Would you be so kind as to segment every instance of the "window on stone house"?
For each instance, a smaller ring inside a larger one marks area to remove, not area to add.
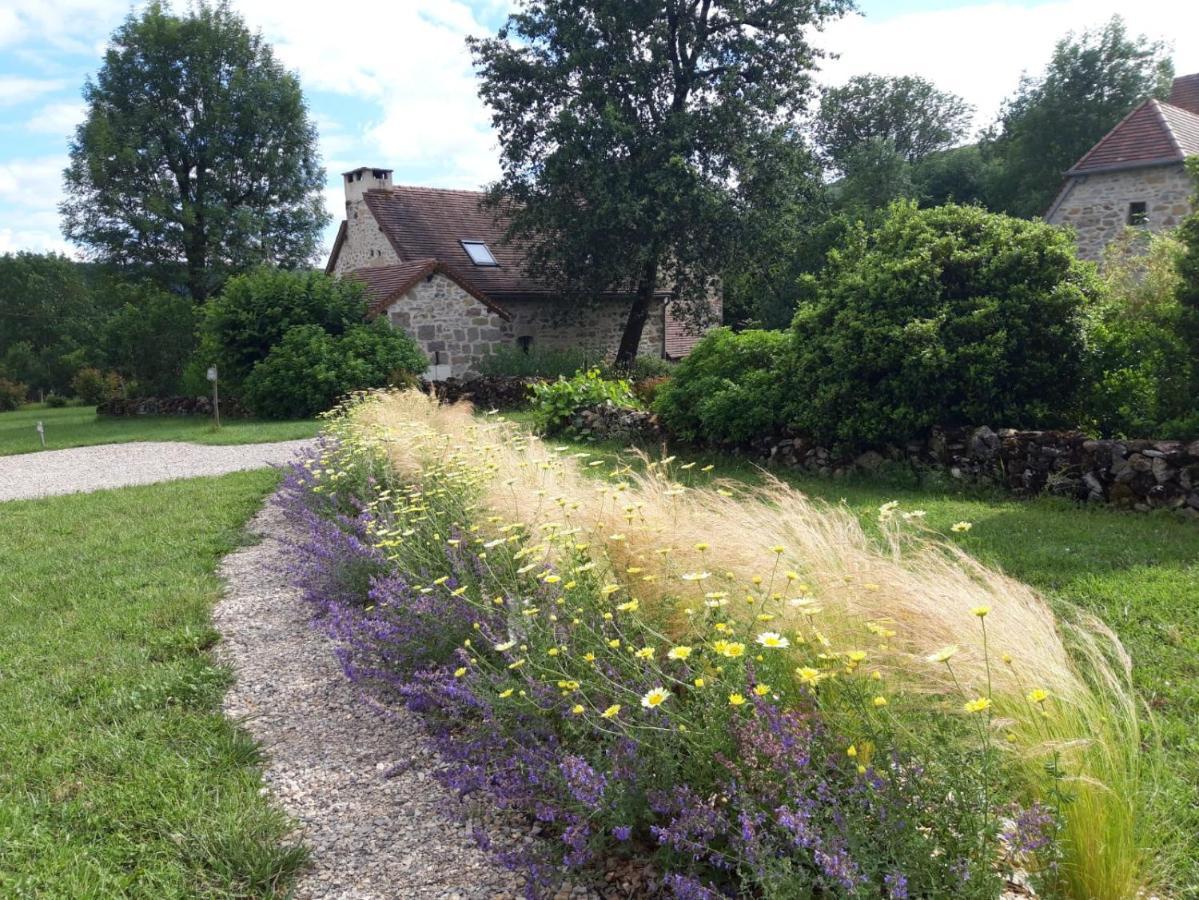
[[[530,352],[533,342],[533,336],[529,335],[521,336],[517,338],[516,342],[521,351],[526,354]]]
[[[461,240],[460,243],[465,251],[476,266],[483,266],[498,267],[498,263],[489,249],[483,241],[465,240]]]
[[[1129,204],[1127,224],[1131,226],[1143,226],[1148,224],[1147,202],[1137,201]]]

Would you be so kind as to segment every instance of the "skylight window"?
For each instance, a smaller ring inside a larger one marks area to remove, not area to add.
[[[484,266],[497,267],[499,264],[489,249],[483,241],[477,241],[463,240],[459,242],[476,266]]]

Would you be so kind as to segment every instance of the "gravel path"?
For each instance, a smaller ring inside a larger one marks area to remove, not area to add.
[[[446,813],[451,801],[433,776],[438,761],[425,745],[410,714],[401,709],[382,712],[363,701],[338,667],[326,637],[310,626],[307,607],[285,576],[287,525],[278,507],[271,501],[250,524],[262,541],[228,555],[221,566],[228,590],[213,614],[223,638],[217,654],[236,671],[236,683],[224,701],[227,715],[241,720],[267,750],[266,781],[281,807],[300,823],[302,840],[311,850],[312,862],[295,887],[297,898],[470,898],[509,898],[521,895],[521,880],[475,846],[468,827]],[[522,837],[490,824],[492,838],[508,845]]]
[[[312,441],[294,440],[282,442],[236,445],[207,445],[178,442],[137,442],[91,446],[0,457],[0,501],[91,491],[186,478],[215,475],[285,463]]]

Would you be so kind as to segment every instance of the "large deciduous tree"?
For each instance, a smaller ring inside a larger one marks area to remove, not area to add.
[[[753,158],[755,147],[804,107],[813,89],[811,75],[821,54],[807,39],[806,31],[849,9],[848,0],[531,0],[491,38],[470,41],[481,78],[481,95],[491,108],[501,147],[502,176],[493,189],[493,196],[511,206],[513,239],[533,239],[528,270],[580,297],[616,291],[634,294],[616,361],[625,366],[633,361],[655,292],[664,282],[698,309],[735,240],[737,177]]]
[[[1065,172],[1136,105],[1147,98],[1166,96],[1174,72],[1164,44],[1129,35],[1123,19],[1116,15],[1100,30],[1088,30],[1079,35],[1069,34],[1057,44],[1050,63],[1040,78],[1023,77],[1016,94],[1008,101],[986,149],[1001,162],[990,200],[996,208],[1025,217],[1043,214],[1049,206]]]
[[[834,167],[844,172],[851,166],[853,156],[868,142],[884,142],[909,163],[914,163],[934,152],[946,149],[961,141],[970,128],[974,108],[958,95],[941,90],[928,81],[916,76],[888,77],[868,74],[852,78],[843,86],[826,89],[814,125],[816,140],[827,159]]]
[[[252,33],[226,3],[200,4],[181,17],[154,1],[139,15],[131,14],[113,36],[100,72],[83,87],[88,114],[75,133],[65,174],[67,197],[61,208],[66,235],[103,261],[147,265],[164,284],[185,287],[196,301],[203,300],[233,274],[261,262],[293,267],[309,262],[317,250],[319,234],[328,218],[322,203],[323,171],[316,152],[316,132],[307,112],[297,78],[282,67],[260,35]]]

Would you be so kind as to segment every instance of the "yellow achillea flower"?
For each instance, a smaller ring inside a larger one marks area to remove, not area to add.
[[[973,607],[971,611],[973,615],[980,618],[984,618],[991,610],[991,607],[986,605],[978,605],[980,606]]]
[[[745,650],[745,644],[737,642],[726,642],[719,651],[724,657],[735,658],[742,656]]]
[[[685,660],[692,654],[692,648],[688,646],[678,646],[671,649],[667,655],[669,659],[676,660]]]
[[[573,706],[571,712],[575,715],[582,715],[586,709],[581,704],[577,704]]]
[[[689,572],[691,573],[686,573],[681,576],[683,580],[691,582],[696,581],[701,581],[711,577],[711,572]]]
[[[1038,688],[1029,692],[1027,698],[1031,703],[1038,704],[1044,703],[1049,697],[1048,692],[1043,689]]]
[[[886,698],[880,695],[873,698],[873,706],[880,708],[886,706],[888,702]]]
[[[856,758],[858,752],[856,746],[851,744],[846,751],[847,755],[851,758]]]
[[[555,574],[549,574],[544,577],[544,582],[548,584],[553,584],[557,583],[561,581],[561,577]]]
[[[652,647],[644,647],[636,651],[635,656],[641,659],[653,659],[656,650]]]
[[[631,612],[636,611],[639,607],[639,601],[635,598],[627,602],[617,605],[616,610],[624,612]]]
[[[608,584],[603,587],[600,592],[605,597],[609,596],[621,590],[621,586],[614,584]]]
[[[728,695],[728,704],[735,707],[745,704],[746,700],[742,694],[734,692]]]
[[[770,686],[767,684],[758,684],[753,689],[754,694],[758,696],[765,696],[770,690]]]
[[[951,526],[951,531],[957,533],[961,533],[969,531],[972,527],[972,523],[967,521],[959,521]]]
[[[981,697],[964,703],[964,707],[965,711],[971,713],[978,713],[983,712],[991,708],[992,702],[989,698]]]
[[[593,652],[589,652],[584,655],[583,659],[587,662],[594,662],[596,658],[595,654]]]
[[[790,646],[790,641],[786,638],[775,632],[763,632],[756,637],[756,642],[764,647],[774,649],[785,649]]]
[[[608,641],[608,646],[613,649],[618,649],[621,645],[621,641],[618,639],[612,639]]]
[[[462,678],[468,671],[466,667],[461,667],[455,670],[454,675],[457,678]]]
[[[706,683],[705,679],[702,677],[698,677],[694,679],[693,683],[696,688],[703,688]]]
[[[709,549],[709,544],[705,542],[699,542],[694,545],[695,549],[701,553]]]
[[[606,719],[611,719],[618,715],[621,709],[620,704],[613,704],[603,711],[602,717]]]
[[[655,687],[642,696],[641,701],[641,705],[646,708],[655,708],[659,706],[671,696],[669,691],[661,687]]]
[[[498,652],[505,652],[511,649],[516,645],[516,641],[512,640],[496,645],[494,649]]]
[[[771,552],[775,553],[776,555],[780,555],[785,552],[785,548],[782,544],[777,544],[769,548]]]
[[[928,661],[934,663],[947,663],[952,657],[958,653],[960,648],[956,645],[948,645],[927,656]]]
[[[505,699],[511,696],[514,692],[513,688],[509,688],[499,694],[499,698]]]

